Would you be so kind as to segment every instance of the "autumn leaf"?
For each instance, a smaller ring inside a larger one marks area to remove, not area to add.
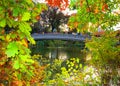
[[[83,5],[83,1],[81,0],[80,3],[81,8]]]
[[[24,46],[28,48],[28,44],[27,39],[23,39],[22,42]]]
[[[40,20],[40,15],[38,15],[37,17],[36,15],[36,20]]]
[[[78,22],[75,22],[74,25],[75,29],[78,25]]]
[[[88,12],[91,12],[91,9],[90,8],[86,8],[87,13]]]
[[[94,12],[96,15],[99,11],[98,7],[96,7],[94,11]]]
[[[51,6],[58,7],[62,10],[65,10],[63,9],[67,8],[68,4],[69,6],[69,1],[67,0],[46,0],[47,3]]]
[[[104,11],[108,9],[108,5],[107,4],[103,4],[102,7],[102,11]]]

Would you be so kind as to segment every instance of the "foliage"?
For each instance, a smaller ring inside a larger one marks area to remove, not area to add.
[[[116,36],[116,33],[114,32],[109,32],[108,34],[108,32],[103,35],[104,36],[98,37],[94,37],[89,41],[88,42],[86,45],[87,49],[88,47],[91,53],[91,56],[90,63],[95,66],[100,73],[103,81],[102,83],[105,84],[105,83],[109,83],[110,79],[113,79],[113,83],[115,83],[116,85],[117,81],[114,82],[115,77],[118,78],[119,76],[118,72],[117,72],[119,68],[120,64],[120,59],[119,55],[120,51],[120,45],[117,45],[117,44],[119,41]]]
[[[76,9],[77,11],[77,13],[72,15],[69,20],[68,25],[69,25],[71,29],[77,29],[78,32],[86,33],[87,32],[91,32],[93,35],[89,41],[86,41],[86,49],[87,47],[90,54],[91,52],[91,60],[87,62],[93,65],[94,65],[95,69],[96,67],[97,69],[101,75],[101,80],[102,78],[101,84],[107,84],[107,86],[110,82],[111,79],[113,81],[112,84],[120,80],[115,78],[118,78],[119,60],[120,62],[119,54],[120,50],[119,49],[119,43],[118,45],[116,44],[120,42],[119,41],[120,35],[116,36],[115,31],[113,31],[113,26],[114,26],[120,22],[120,15],[119,11],[120,9],[120,5],[119,7],[120,1],[118,0],[75,0],[71,0],[70,8],[72,9]],[[95,37],[94,32],[98,31],[99,29],[104,31],[105,32],[101,34],[100,37]]]
[[[84,65],[80,63],[80,59],[78,58],[73,58],[71,59],[66,61],[64,66],[62,65],[60,60],[55,60],[53,64],[47,67],[48,71],[47,69],[46,74],[48,75],[45,79],[44,83],[48,86],[54,86],[52,85],[58,86],[62,86],[60,85],[65,86],[71,85],[74,86],[84,86],[95,85],[99,85],[100,83],[100,78],[96,70],[95,69],[95,68],[88,66],[84,66]],[[56,69],[59,72],[55,72]],[[52,77],[52,78],[49,77],[53,76]],[[67,66],[69,67],[66,67]]]
[[[77,11],[77,13],[70,17],[69,22],[70,23],[68,23],[71,29],[77,29],[78,32],[89,32],[89,31],[93,32],[97,30],[98,28],[99,27],[100,27],[105,30],[107,29],[111,29],[112,26],[117,24],[119,21],[120,23],[119,19],[120,21],[119,17],[120,19],[119,10],[119,5],[120,1],[118,0],[74,0],[76,1],[72,0],[71,1],[70,8],[72,9],[76,9]]]
[[[43,11],[42,12],[40,15],[40,20],[34,24],[33,29],[33,33],[36,32],[53,32],[55,28],[57,31],[58,32],[60,32],[59,26],[64,23],[67,23],[69,16],[64,15],[61,11],[60,12],[58,7],[56,7],[48,6],[48,9]]]
[[[69,1],[67,0],[46,0],[48,4],[49,5],[54,7],[58,7],[62,10],[66,9],[68,7],[69,3]]]
[[[0,75],[1,73],[0,79],[1,77],[0,82],[4,83],[6,81],[11,86],[20,86],[23,84],[22,80],[27,82],[24,83],[27,85],[31,84],[29,82],[31,78],[29,77],[33,77],[34,73],[33,72],[35,68],[32,66],[34,63],[35,62],[30,55],[31,52],[30,51],[28,48],[28,42],[35,44],[35,42],[31,36],[30,31],[31,31],[31,27],[30,26],[33,22],[37,21],[36,18],[45,6],[44,4],[36,4],[31,1],[33,0],[12,0],[4,1],[6,0],[1,0],[0,3],[0,16],[1,14],[0,23],[0,60]],[[3,74],[4,76],[4,77],[2,76]]]
[[[30,85],[33,86],[35,85],[40,86],[42,85],[43,86],[43,81],[46,76],[45,71],[45,70],[47,66],[43,65],[40,65],[37,59],[39,58],[36,59],[37,56],[38,57],[40,56],[38,55],[34,55],[33,59],[35,57],[36,61],[35,59],[35,62],[33,65],[35,69],[33,72],[34,72],[34,77],[33,75],[30,81]],[[26,80],[26,82],[27,82],[27,81]]]
[[[35,42],[31,36],[30,32],[31,30],[31,25],[35,22],[40,19],[39,15],[42,10],[46,9],[46,5],[33,3],[32,0],[12,0],[4,1],[6,0],[1,0],[0,3],[0,56],[0,85],[15,86],[27,86],[34,85],[37,83],[41,82],[44,77],[44,72],[45,66],[41,67],[39,65],[31,56],[30,54],[31,52],[28,48],[28,42],[32,44],[35,44]],[[81,32],[85,32],[89,31],[93,32],[99,28],[97,27],[99,27],[108,33],[107,29],[108,30],[109,30],[120,21],[120,16],[119,12],[113,10],[119,9],[119,5],[120,1],[118,0],[75,0],[75,2],[72,0],[71,1],[70,9],[76,9],[77,13],[71,17],[69,21],[69,25],[71,29],[77,29],[78,32],[83,31]],[[118,38],[113,34],[115,33],[111,33],[112,29],[109,34],[106,34],[98,38],[94,37],[86,45],[92,54],[91,64],[95,66],[94,67],[98,68],[98,69],[101,74],[101,83],[105,84],[109,82],[112,78],[114,83],[118,81],[113,77],[120,78],[118,77],[118,73],[113,70],[118,70],[120,58],[119,59],[120,46],[115,44],[120,41],[116,39]],[[81,73],[80,69],[84,69],[83,66],[79,65],[78,60],[76,60],[72,62],[68,62],[68,65],[70,65],[70,69],[76,67],[78,67],[77,72],[79,76],[74,78],[72,84],[74,84],[73,82],[80,79],[83,83],[81,84],[85,85],[89,85],[91,83],[88,83],[84,82],[84,78],[86,74],[92,75],[88,73]],[[53,81],[55,81],[55,84],[59,86],[68,84],[64,81],[67,77],[71,77],[70,71],[69,71],[65,67],[61,68],[61,73],[56,74],[56,76]],[[68,5],[69,4],[68,0],[46,0],[49,5],[51,6],[58,7],[61,9],[65,9]],[[38,71],[42,70],[40,75],[39,76]],[[36,69],[40,69],[41,70],[36,70]],[[82,76],[81,80],[79,77],[81,77]],[[90,79],[90,81],[92,80],[94,79]],[[96,86],[96,82],[95,80],[95,84]],[[71,72],[74,73],[74,71]]]

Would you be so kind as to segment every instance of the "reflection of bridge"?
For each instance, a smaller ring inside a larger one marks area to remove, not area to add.
[[[83,41],[87,38],[90,38],[90,36],[80,35],[76,34],[78,35],[69,34],[55,33],[47,33],[41,34],[36,33],[32,34],[32,37],[36,40],[40,40],[45,39],[50,40],[54,39],[52,40],[66,40],[79,41]]]

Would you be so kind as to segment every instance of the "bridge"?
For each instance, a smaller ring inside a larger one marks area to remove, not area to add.
[[[43,34],[36,33],[32,34],[32,37],[36,40],[53,40],[51,39],[56,40],[66,40],[79,41],[85,41],[86,38],[90,39],[90,36],[86,35],[84,35],[78,34],[80,35],[76,34],[70,34],[56,33],[45,33]]]

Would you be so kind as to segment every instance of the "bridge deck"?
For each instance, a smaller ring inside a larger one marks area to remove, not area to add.
[[[51,40],[53,39],[56,40],[54,39],[59,40],[66,40],[79,41],[83,41],[87,38],[91,38],[89,36],[77,35],[69,34],[55,33],[49,33],[41,34],[36,33],[32,34],[32,37],[36,40],[40,40],[45,39],[50,40],[51,38]]]

